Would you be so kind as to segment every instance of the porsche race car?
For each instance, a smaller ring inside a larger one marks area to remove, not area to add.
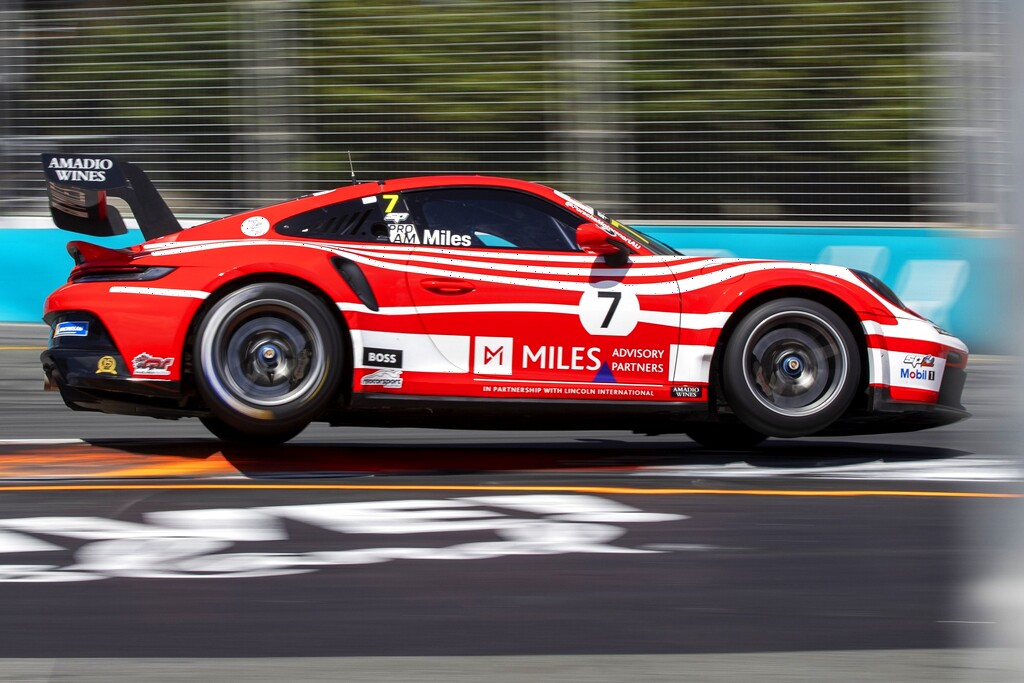
[[[51,327],[50,347],[41,355],[47,384],[73,409],[168,418],[197,417],[217,436],[231,441],[283,442],[315,421],[352,425],[517,429],[629,429],[643,433],[684,433],[708,447],[749,447],[768,437],[790,437],[907,431],[951,423],[969,416],[960,403],[968,351],[960,340],[908,309],[886,285],[869,273],[834,266],[734,258],[697,258],[679,252],[559,191],[525,181],[482,176],[435,176],[357,183],[183,229],[144,172],[130,163],[104,155],[45,154],[43,158],[52,215],[58,227],[96,237],[125,233],[125,222],[108,197],[123,198],[138,221],[145,242],[118,250],[79,240],[67,244],[75,264],[67,283],[47,298],[44,319]]]

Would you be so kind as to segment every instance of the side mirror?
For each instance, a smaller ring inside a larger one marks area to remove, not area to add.
[[[630,252],[627,246],[616,240],[594,223],[583,223],[577,227],[576,234],[577,243],[584,252],[597,256],[604,255],[608,264],[614,266],[621,266],[626,264]]]

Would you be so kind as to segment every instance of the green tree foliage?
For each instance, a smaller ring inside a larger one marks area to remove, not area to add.
[[[560,185],[585,196],[603,184],[626,188],[606,208],[651,218],[761,218],[771,216],[899,219],[924,215],[917,184],[932,162],[928,131],[936,112],[949,103],[931,77],[934,16],[927,0],[432,0],[257,0],[253,2],[132,2],[25,3],[32,32],[33,81],[16,110],[21,130],[77,142],[72,146],[125,150],[166,176],[185,195],[175,201],[194,210],[241,208],[280,192],[336,185],[347,176],[347,152],[351,151],[362,173],[376,177],[445,172],[506,174]]]

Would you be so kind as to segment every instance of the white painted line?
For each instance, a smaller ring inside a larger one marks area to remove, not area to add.
[[[27,438],[23,439],[4,439],[0,440],[0,446],[21,445],[55,445],[82,444],[86,443],[84,440],[75,438],[65,439],[28,438]]]
[[[630,476],[687,477],[765,479],[787,477],[821,479],[855,480],[972,481],[996,481],[1015,482],[1020,480],[1022,473],[1020,468],[1005,460],[972,458],[968,459],[927,460],[888,464],[876,461],[846,465],[815,467],[759,467],[741,462],[728,463],[718,466],[694,465],[651,467],[635,472]]]

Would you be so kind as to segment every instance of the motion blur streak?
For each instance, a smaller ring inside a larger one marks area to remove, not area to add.
[[[1015,681],[1024,680],[1024,575],[1020,572],[1024,558],[1024,505],[1018,502],[972,529],[972,536],[998,550],[984,558],[967,588],[968,596],[963,607],[966,619],[977,618],[988,626],[981,632],[964,630],[960,635],[961,644],[1003,647],[1008,654],[1003,662],[999,662],[991,650],[979,650],[965,662],[973,672],[1005,668],[1005,677],[996,680]],[[1024,259],[1024,200],[1019,189],[1024,185],[1024,100],[1021,95],[1024,82],[1024,4],[1008,0],[1001,5],[1006,9],[1008,33],[1006,48],[1000,56],[1004,58],[1006,100],[1009,111],[1005,116],[1007,120],[1000,132],[1007,137],[1003,144],[1010,152],[1010,191],[1004,198],[1004,207],[1014,228],[1015,266],[1001,278],[1007,291],[1020,292],[1024,286],[1024,274],[1021,269]],[[1013,375],[1018,388],[1024,373],[1021,363],[1019,338],[1024,332],[1024,308],[1017,302],[1011,309],[1011,314],[1001,323],[1002,333],[1009,339],[1018,340]],[[1016,390],[1012,398],[1015,420],[1006,425],[1007,432],[1015,438],[1018,467],[1024,435],[1024,397]]]
[[[670,489],[653,489],[621,487],[569,486],[510,486],[390,485],[304,484],[183,484],[77,484],[0,486],[0,491],[55,491],[152,490],[181,489],[189,490],[234,489],[292,490],[429,491],[492,491],[515,492],[560,492],[617,495],[709,495],[811,497],[899,497],[1021,499],[1024,494],[991,492],[872,490],[789,490],[676,488]]]

